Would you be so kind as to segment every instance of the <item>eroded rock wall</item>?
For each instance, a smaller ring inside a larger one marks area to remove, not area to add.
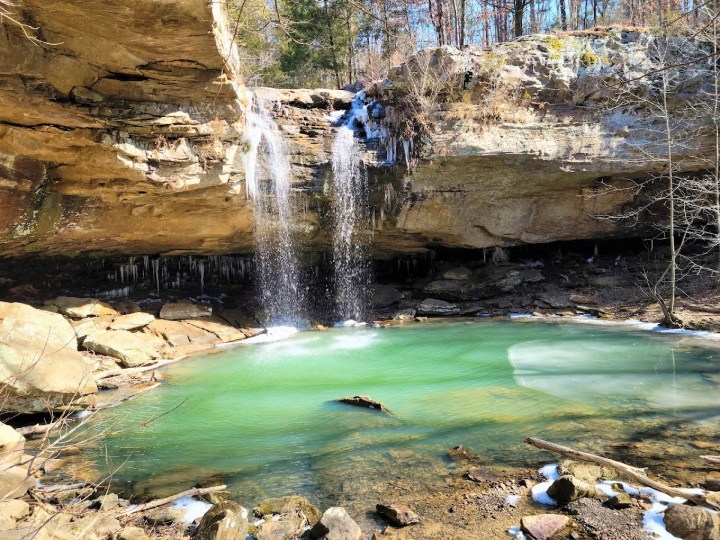
[[[233,188],[244,180],[239,162],[244,152],[245,89],[235,79],[237,56],[221,2],[181,0],[120,3],[105,0],[69,1],[29,0],[17,5],[18,20],[38,29],[36,41],[29,39],[17,26],[4,22],[0,37],[0,254],[11,255],[30,253],[73,254],[95,252],[137,253],[187,249],[218,250],[222,239],[250,238],[252,212]]]
[[[247,253],[254,249],[252,202],[245,198],[243,159],[248,149],[243,115],[248,105],[245,89],[234,80],[235,55],[220,4],[209,2],[140,0],[131,6],[100,0],[78,3],[35,0],[24,3],[22,18],[37,27],[45,44],[33,44],[15,27],[4,25],[0,46],[0,256],[32,254],[72,255],[105,254]],[[430,133],[417,139],[411,167],[404,163],[402,145],[397,143],[395,164],[386,163],[385,141],[364,141],[363,150],[370,180],[372,242],[376,257],[420,251],[436,246],[470,248],[653,234],[650,222],[598,218],[626,213],[648,202],[632,186],[663,170],[661,120],[651,108],[619,99],[626,90],[652,97],[658,80],[639,77],[658,62],[655,38],[644,33],[612,30],[575,36],[534,36],[488,49],[470,48],[461,52],[448,47],[426,51],[391,72],[378,97],[386,111],[417,84],[417,71],[431,73]],[[271,109],[290,147],[295,192],[300,196],[295,228],[302,245],[310,251],[326,250],[330,243],[331,150],[334,133],[331,111],[350,108],[352,94],[343,91],[254,89]],[[714,143],[704,130],[706,119],[694,118],[685,128],[695,135],[677,150],[677,173],[703,170]],[[670,101],[677,110],[700,95],[708,77],[702,62],[682,72],[688,82]],[[680,41],[669,43],[676,58],[703,54],[702,43],[684,49]]]

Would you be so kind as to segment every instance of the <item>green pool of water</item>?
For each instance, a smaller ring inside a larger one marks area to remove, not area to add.
[[[100,475],[115,469],[114,480],[135,493],[158,496],[188,488],[197,482],[227,482],[238,500],[250,506],[265,497],[301,493],[321,504],[355,501],[378,492],[383,484],[408,480],[431,490],[447,482],[450,466],[444,456],[449,448],[460,443],[479,453],[483,463],[523,467],[551,459],[521,443],[529,435],[602,451],[605,442],[662,438],[664,428],[680,422],[703,423],[720,414],[719,362],[716,350],[687,344],[689,339],[615,327],[539,322],[479,321],[416,325],[385,329],[342,329],[300,333],[280,342],[248,345],[179,363],[163,371],[167,379],[162,387],[101,415],[94,423],[119,430],[91,452]],[[338,404],[333,399],[362,393],[384,402],[396,417]],[[158,416],[146,426],[141,422]]]

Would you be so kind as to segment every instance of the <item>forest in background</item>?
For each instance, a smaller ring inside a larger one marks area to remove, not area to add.
[[[697,0],[228,0],[228,7],[234,22],[237,41],[243,57],[243,76],[248,85],[296,88],[329,87],[341,88],[359,80],[374,80],[383,77],[389,67],[401,63],[416,50],[435,45],[450,45],[461,49],[468,45],[488,46],[538,32],[587,30],[598,26],[623,25],[635,27],[662,28],[669,26],[684,27],[696,25],[710,3]]]

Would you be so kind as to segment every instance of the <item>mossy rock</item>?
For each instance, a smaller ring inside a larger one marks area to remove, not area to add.
[[[258,517],[262,517],[274,514],[285,514],[295,512],[301,512],[312,526],[321,519],[322,514],[318,508],[304,497],[300,496],[287,496],[284,497],[268,499],[260,503],[252,512]]]
[[[564,41],[560,38],[551,36],[546,38],[545,41],[547,44],[549,49],[555,51],[563,51],[565,47]]]
[[[581,66],[587,68],[598,64],[599,60],[597,56],[591,51],[586,51],[581,55],[580,62]]]

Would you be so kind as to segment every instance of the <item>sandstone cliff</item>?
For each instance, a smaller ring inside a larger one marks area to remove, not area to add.
[[[139,0],[130,6],[99,0],[77,3],[34,0],[24,3],[23,19],[40,28],[41,46],[29,42],[16,27],[6,26],[0,38],[0,256],[47,254],[239,253],[253,250],[253,206],[244,196],[243,158],[247,148],[244,131],[245,89],[233,80],[236,58],[220,4],[209,2]],[[462,52],[447,47],[424,52],[391,72],[375,106],[378,122],[415,80],[418,71],[434,71],[437,87],[429,133],[420,138],[410,171],[401,158],[388,167],[384,142],[368,141],[365,150],[370,175],[375,255],[380,256],[441,246],[469,248],[644,234],[635,222],[600,220],[599,215],[616,214],[643,203],[627,179],[644,179],[664,165],[652,156],[662,150],[657,116],[645,106],[620,106],[618,82],[643,74],[656,63],[652,35],[615,30],[576,36],[534,36],[488,49],[472,48]],[[306,248],[319,251],[327,246],[326,212],[333,127],[328,112],[348,108],[352,95],[346,92],[257,89],[257,94],[269,100],[291,149],[295,187],[303,199],[296,223]],[[698,133],[677,156],[683,172],[701,170],[712,140],[700,131],[702,119],[688,127]],[[688,87],[675,97],[678,106],[697,95],[705,82],[700,65],[687,68]],[[632,91],[651,92],[657,81],[650,78],[631,84]],[[674,56],[703,53],[683,51],[679,41]]]

